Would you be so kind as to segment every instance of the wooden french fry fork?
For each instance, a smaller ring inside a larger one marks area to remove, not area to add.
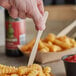
[[[29,59],[28,66],[33,64],[33,62],[34,62],[37,51],[39,42],[42,34],[44,32],[39,30],[37,36],[36,41],[33,48]],[[45,24],[48,16],[48,12],[45,12],[44,17],[43,16],[44,19]]]

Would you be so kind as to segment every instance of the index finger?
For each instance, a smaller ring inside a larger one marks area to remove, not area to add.
[[[43,0],[37,0],[37,6],[41,14],[44,15],[44,9]]]
[[[31,2],[31,6],[29,7],[32,7],[32,14],[31,14],[34,22],[36,26],[36,29],[39,30],[44,30],[45,28],[45,23],[43,17],[43,16],[40,12],[37,6],[37,4],[36,0],[30,0]],[[43,25],[44,25],[44,26],[43,27]]]

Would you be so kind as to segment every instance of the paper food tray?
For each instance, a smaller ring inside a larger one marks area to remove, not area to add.
[[[36,61],[40,63],[45,63],[55,61],[60,60],[62,56],[70,54],[76,54],[76,48],[70,48],[72,49],[65,50],[61,52],[47,52],[49,53],[37,52],[37,54],[35,60]],[[76,28],[76,21],[75,21],[67,27],[58,34],[58,36],[60,36],[67,35],[75,26]],[[18,45],[19,50],[21,50],[22,45]],[[29,57],[30,55],[31,54],[25,53],[25,55]],[[69,30],[68,31],[68,29],[69,29]],[[68,32],[65,32],[66,31]]]
[[[65,50],[62,52],[47,52],[49,53],[37,52],[37,54],[35,60],[36,61],[40,63],[44,63],[56,61],[61,59],[62,56],[70,54],[76,54],[76,48],[72,48],[72,49]],[[28,58],[30,55],[31,54],[25,53],[24,53]],[[19,50],[21,50],[22,45],[18,45]]]

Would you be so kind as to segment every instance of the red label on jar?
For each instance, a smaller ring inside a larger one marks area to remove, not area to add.
[[[16,50],[17,49],[17,45],[21,44],[25,44],[25,21],[21,20],[22,21],[10,22],[6,22],[6,47],[7,49]]]

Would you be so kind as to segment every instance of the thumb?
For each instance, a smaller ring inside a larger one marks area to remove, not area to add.
[[[0,0],[0,6],[5,7],[3,8],[9,9],[11,6],[8,0]]]

